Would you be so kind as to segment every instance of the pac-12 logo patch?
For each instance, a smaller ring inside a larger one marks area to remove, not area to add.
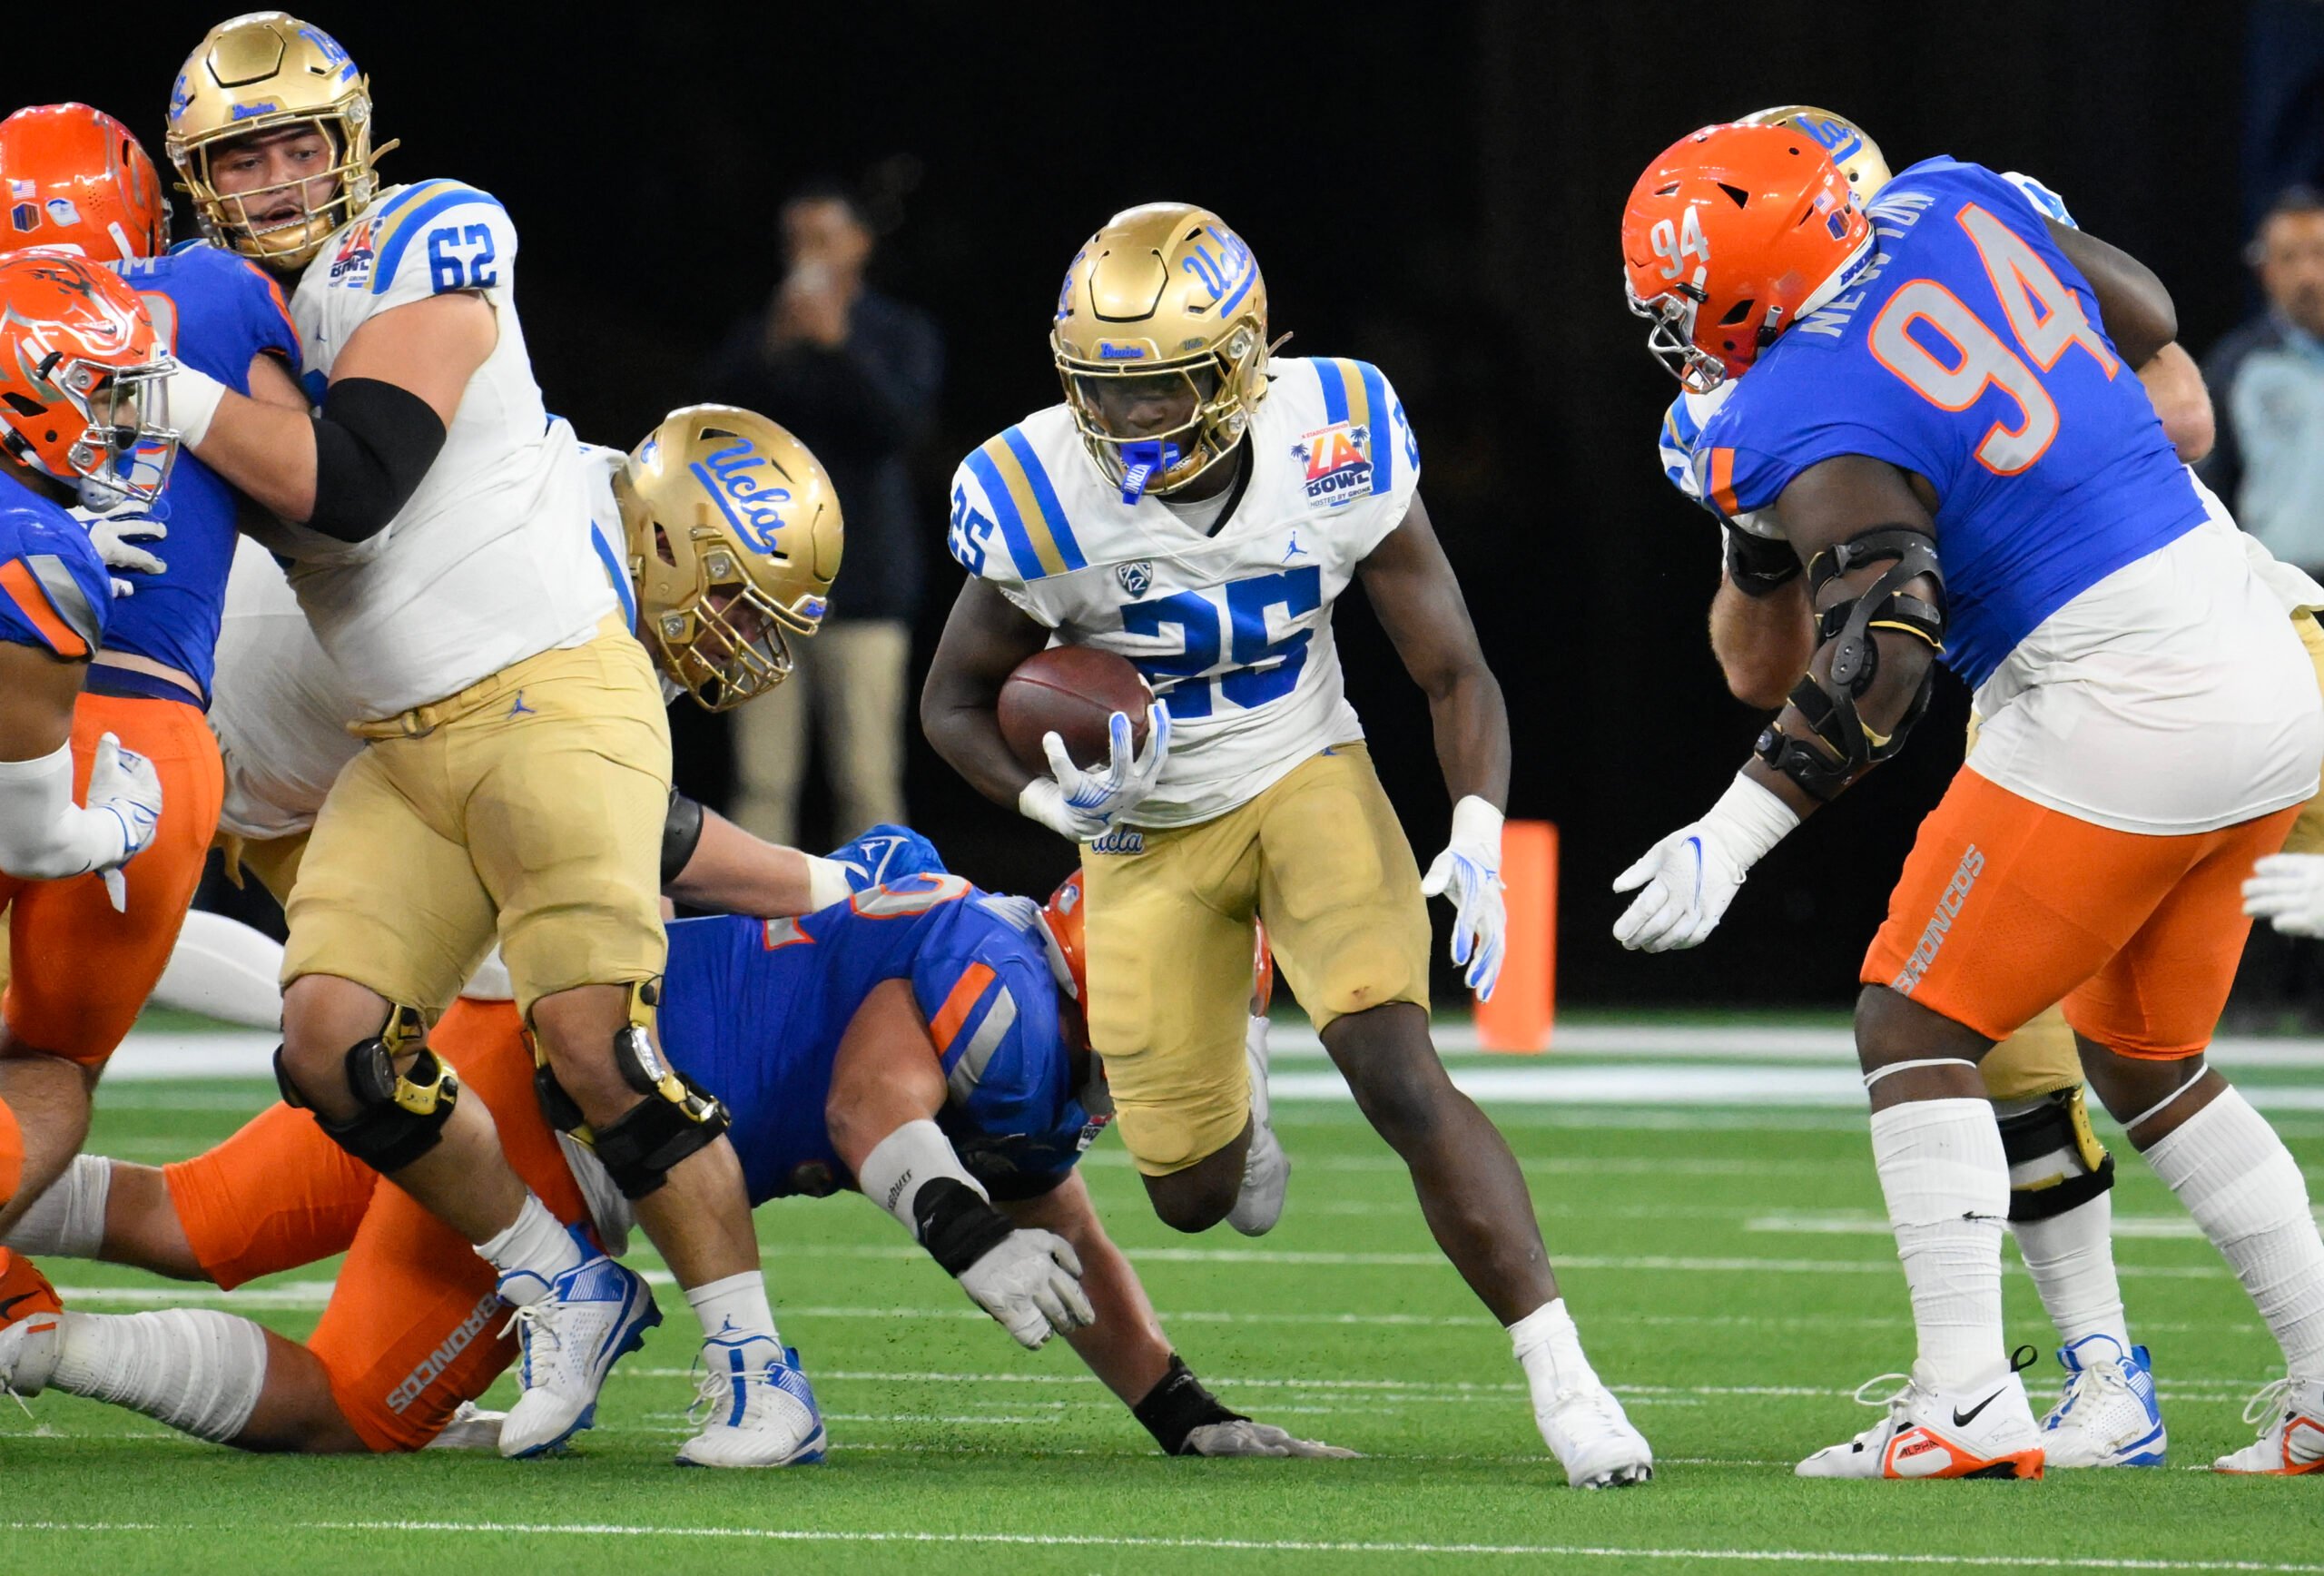
[[[1139,560],[1118,565],[1115,571],[1118,580],[1127,594],[1133,597],[1142,596],[1150,586],[1153,579],[1152,566],[1150,560]]]
[[[1373,488],[1372,434],[1367,423],[1341,422],[1307,435],[1292,450],[1293,457],[1304,466],[1305,495],[1311,501],[1337,506],[1371,495]]]

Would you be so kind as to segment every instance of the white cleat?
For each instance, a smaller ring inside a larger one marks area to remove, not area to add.
[[[53,1377],[60,1345],[61,1304],[49,1280],[28,1257],[0,1246],[0,1392],[21,1398],[39,1394]]]
[[[445,1426],[423,1449],[433,1450],[497,1453],[503,1423],[508,1415],[506,1412],[481,1410],[472,1402],[463,1402]]]
[[[1536,1417],[1542,1436],[1567,1473],[1570,1486],[1581,1489],[1600,1489],[1644,1483],[1653,1477],[1653,1457],[1648,1442],[1630,1423],[1617,1398],[1601,1384],[1561,1393],[1546,1411],[1537,1409]]]
[[[2093,1334],[2061,1349],[2059,1358],[2069,1373],[2060,1399],[2041,1422],[2046,1467],[2057,1469],[2158,1466],[2165,1462],[2167,1440],[2146,1348],[2138,1345],[2126,1352],[2111,1336]]]
[[[1883,1374],[1856,1388],[1856,1398],[1860,1404],[1886,1408],[1885,1418],[1850,1441],[1822,1450],[1798,1463],[1795,1473],[1801,1477],[1894,1479],[1976,1478],[2040,1478],[2044,1468],[2043,1436],[2032,1413],[2022,1382],[2013,1372],[1971,1393],[1942,1393],[1905,1374]],[[1894,1380],[1902,1385],[1884,1397],[1866,1394]]]
[[[2291,1475],[2324,1473],[2324,1379],[2275,1381],[2254,1395],[2244,1410],[2243,1422],[2261,1428],[2256,1443],[2214,1461],[2215,1472],[2241,1474]]]
[[[1246,1154],[1240,1191],[1226,1218],[1235,1230],[1247,1236],[1260,1236],[1272,1229],[1281,1217],[1287,1192],[1290,1161],[1272,1127],[1269,1080],[1268,1020],[1263,1016],[1253,1016],[1246,1029],[1246,1052],[1249,1076],[1252,1136]]]
[[[532,1457],[553,1451],[592,1424],[599,1387],[616,1359],[641,1345],[645,1333],[662,1318],[642,1276],[599,1254],[556,1278],[542,1294],[537,1277],[521,1270],[501,1277],[501,1296],[514,1303],[512,1294],[535,1293],[535,1299],[519,1304],[509,1324],[518,1330],[522,1352],[519,1371],[523,1393],[501,1423],[497,1447],[503,1457]]]
[[[733,1468],[777,1467],[822,1462],[827,1437],[810,1384],[799,1365],[798,1353],[762,1335],[736,1339],[711,1338],[701,1353],[706,1369],[688,1419],[704,1423],[701,1432],[682,1444],[676,1458],[680,1465]]]

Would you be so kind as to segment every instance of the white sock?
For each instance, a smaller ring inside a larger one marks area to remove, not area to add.
[[[1507,1327],[1516,1358],[1526,1376],[1537,1418],[1546,1417],[1568,1394],[1600,1388],[1601,1382],[1581,1348],[1577,1327],[1561,1296],[1547,1304]]]
[[[686,1291],[687,1300],[698,1316],[706,1338],[742,1339],[759,1335],[781,1345],[771,1308],[763,1272],[754,1270],[724,1277]]]
[[[503,1281],[500,1295],[506,1300],[521,1306],[547,1296],[552,1283],[559,1276],[586,1261],[583,1247],[533,1194],[527,1193],[516,1222],[476,1248],[499,1273]],[[510,1285],[510,1276],[525,1276],[539,1283],[537,1292],[521,1282]]]
[[[153,1002],[262,1030],[279,1028],[281,1019],[281,969],[284,949],[263,933],[225,916],[197,909],[189,911],[164,970],[151,994]]]
[[[1875,1159],[1910,1290],[1919,1339],[1918,1378],[1942,1391],[1966,1391],[2009,1371],[2002,1319],[2000,1244],[2008,1207],[2008,1168],[1992,1106],[1984,1099],[1955,1098],[1904,1102],[1871,1115]]]
[[[2093,1334],[2106,1335],[2128,1353],[2131,1345],[2111,1242],[2111,1190],[2060,1215],[2039,1220],[2011,1223],[2010,1227],[2045,1310],[2066,1345]]]
[[[98,1257],[102,1249],[113,1162],[102,1157],[77,1155],[55,1182],[25,1212],[0,1241],[0,1245],[34,1256]]]
[[[88,1315],[67,1311],[59,1315],[57,1362],[48,1386],[98,1401],[123,1405],[204,1440],[227,1443],[241,1434],[257,1406],[266,1373],[266,1344],[260,1325],[214,1310],[169,1309],[125,1315]]]
[[[2144,1153],[2149,1163],[2185,1206],[2235,1273],[2281,1348],[2291,1377],[2301,1380],[2324,1379],[2324,1251],[2299,1167],[2273,1129],[2231,1087]]]

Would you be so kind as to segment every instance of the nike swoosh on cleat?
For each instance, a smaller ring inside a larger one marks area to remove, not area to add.
[[[1966,1427],[1989,1405],[2003,1394],[2003,1390],[1997,1390],[1973,1407],[1965,1412],[1956,1407],[1952,1413],[1953,1424],[1957,1427]]]
[[[0,1326],[14,1322],[13,1311],[18,1304],[33,1298],[40,1295],[36,1291],[18,1294],[0,1301]]]

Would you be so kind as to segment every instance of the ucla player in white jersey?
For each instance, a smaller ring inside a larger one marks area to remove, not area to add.
[[[1214,212],[1156,203],[1116,215],[1071,261],[1051,340],[1067,397],[971,452],[953,480],[950,550],[969,571],[931,669],[921,710],[929,739],[979,790],[1084,844],[1092,1044],[1103,1054],[1119,1127],[1161,1219],[1181,1230],[1268,1228],[1282,1207],[1285,1164],[1265,1123],[1244,1043],[1256,916],[1263,914],[1278,960],[1367,1116],[1406,1161],[1438,1244],[1512,1335],[1544,1436],[1579,1487],[1633,1483],[1651,1476],[1651,1452],[1589,1364],[1550,1268],[1520,1169],[1494,1127],[1447,1079],[1428,1038],[1426,891],[1458,904],[1452,951],[1472,987],[1489,994],[1500,964],[1503,921],[1497,872],[1510,748],[1504,704],[1417,492],[1419,449],[1393,391],[1378,369],[1355,360],[1268,359],[1265,289],[1251,251]],[[1329,609],[1358,577],[1410,672],[1429,695],[1453,810],[1452,840],[1423,882],[1344,695]],[[1159,694],[1144,750],[1132,752],[1130,719],[1116,715],[1112,761],[1083,772],[1050,740],[1053,776],[1032,775],[1011,755],[996,724],[997,693],[1016,664],[1054,641],[1113,650],[1137,664]]]
[[[568,428],[546,419],[513,301],[517,233],[496,200],[453,181],[379,189],[367,79],[328,34],[281,13],[258,13],[214,27],[188,59],[172,94],[167,148],[208,235],[295,281],[290,304],[317,414],[267,409],[198,377],[172,385],[189,448],[290,525],[267,543],[292,561],[291,587],[355,703],[367,748],[331,784],[291,898],[281,1082],[333,1138],[466,1236],[495,1265],[526,1335],[525,1390],[501,1438],[505,1454],[539,1454],[588,1424],[603,1374],[659,1315],[641,1278],[566,1233],[507,1163],[482,1103],[467,1101],[423,1036],[497,938],[561,1120],[593,1142],[704,1320],[713,1370],[733,1374],[738,1403],[681,1448],[681,1461],[714,1465],[778,1465],[801,1448],[775,1379],[783,1364],[723,1108],[660,1060],[652,1014],[665,954],[656,880],[671,769],[667,726],[651,661],[629,633],[586,531],[581,466]]]

